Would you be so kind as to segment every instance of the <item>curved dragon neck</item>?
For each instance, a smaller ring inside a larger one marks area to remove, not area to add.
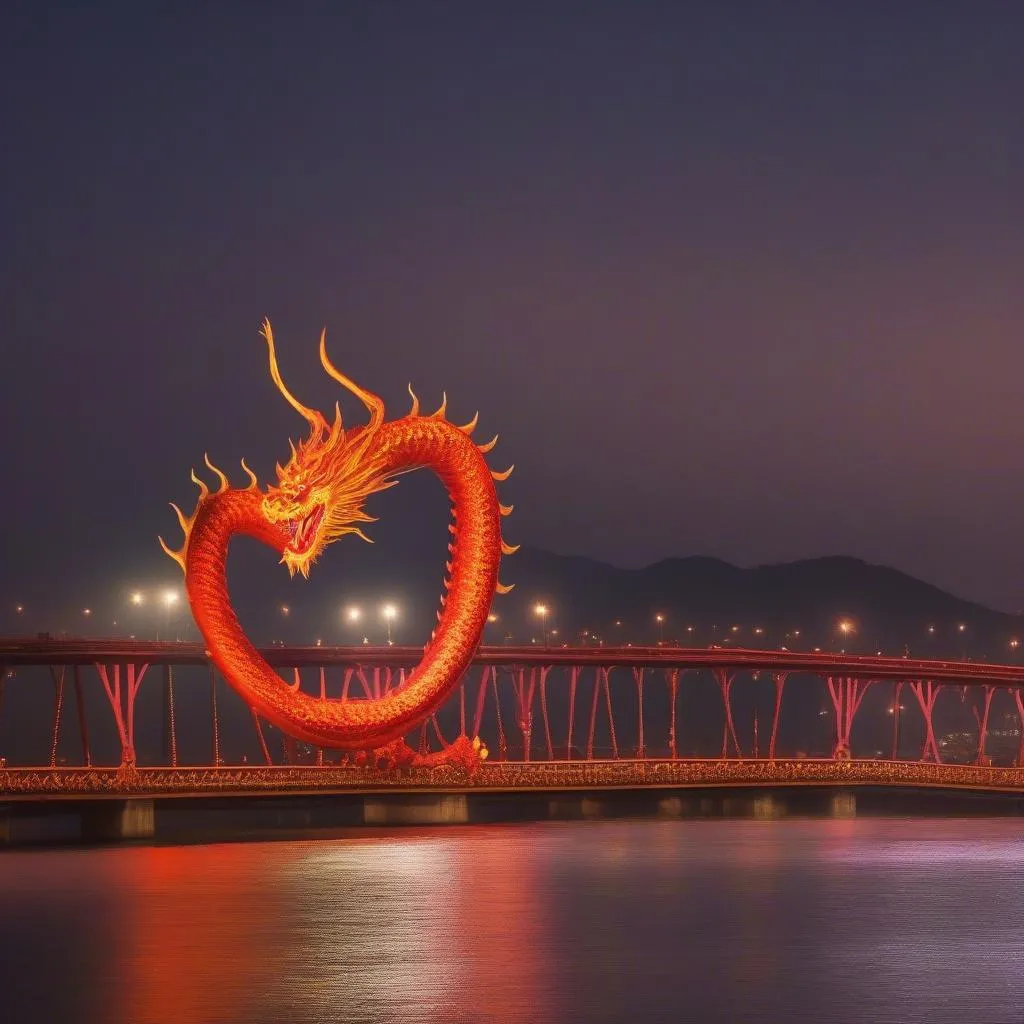
[[[230,538],[245,533],[282,552],[290,537],[282,524],[271,525],[262,514],[260,491],[227,489],[204,500],[197,511],[185,555],[186,585],[198,627],[206,641],[211,659],[228,682],[258,713],[290,735],[319,746],[348,750],[378,747],[404,735],[450,693],[470,663],[484,629],[495,590],[501,553],[500,513],[492,475],[478,447],[446,420],[412,416],[381,425],[372,442],[372,452],[390,474],[421,467],[432,469],[447,488],[453,508],[450,574],[437,628],[420,661],[403,686],[376,700],[324,701],[303,693],[283,680],[249,642],[232,609],[227,590],[226,561]]]

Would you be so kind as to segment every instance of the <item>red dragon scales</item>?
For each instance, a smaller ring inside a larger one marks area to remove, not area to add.
[[[437,709],[461,679],[480,641],[494,595],[512,590],[497,582],[501,556],[516,551],[501,538],[500,521],[512,511],[498,502],[494,481],[505,481],[512,471],[492,472],[484,458],[498,440],[477,446],[470,438],[478,418],[459,428],[445,418],[446,402],[432,415],[421,415],[415,393],[409,415],[386,422],[383,401],[342,374],[327,357],[325,334],[320,337],[320,359],[326,372],[367,407],[369,423],[346,430],[337,403],[333,423],[292,396],[280,377],[270,323],[264,320],[262,334],[268,346],[271,376],[283,396],[309,423],[310,435],[296,446],[291,441],[291,458],[284,467],[277,465],[277,483],[261,490],[254,472],[241,460],[250,482],[244,489],[231,488],[225,474],[204,458],[220,485],[213,493],[192,473],[201,495],[191,518],[172,503],[186,537],[183,547],[175,552],[160,538],[161,548],[183,568],[189,603],[212,660],[232,688],[258,713],[290,736],[326,748],[354,752],[353,762],[411,766],[450,762],[474,769],[488,754],[478,738],[463,737],[437,754],[414,754],[402,738]],[[229,599],[226,572],[228,545],[234,534],[250,535],[277,550],[290,573],[306,576],[326,545],[349,533],[368,541],[359,524],[374,521],[363,509],[367,496],[395,485],[399,474],[418,468],[430,468],[443,481],[452,502],[450,560],[436,628],[417,666],[400,687],[379,698],[343,701],[317,699],[282,679],[257,651],[240,626]]]

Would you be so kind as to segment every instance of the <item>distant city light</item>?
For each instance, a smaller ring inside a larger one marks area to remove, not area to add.
[[[24,606],[20,604],[17,604],[15,610],[17,615],[18,614],[22,614],[24,610]]]
[[[962,623],[960,623],[957,628],[959,632],[965,632],[966,628],[966,624]]]
[[[288,617],[290,614],[290,607],[283,603],[280,607],[280,612],[284,617]]]
[[[84,607],[82,614],[87,617],[91,616],[92,613],[90,608],[86,607],[85,609]]]

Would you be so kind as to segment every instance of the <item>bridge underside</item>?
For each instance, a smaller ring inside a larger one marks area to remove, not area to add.
[[[379,792],[549,792],[640,789],[801,786],[935,788],[1024,794],[1024,768],[882,760],[660,758],[582,761],[487,763],[472,775],[447,767],[402,770],[359,767],[272,765],[234,767],[0,768],[0,792],[6,801],[163,797],[190,797],[364,794]]]

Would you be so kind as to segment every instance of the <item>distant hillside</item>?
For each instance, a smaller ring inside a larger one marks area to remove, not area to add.
[[[830,557],[743,569],[710,557],[669,558],[638,570],[627,570],[584,558],[560,556],[525,547],[510,563],[506,574],[523,592],[536,592],[552,605],[552,622],[562,622],[567,630],[589,629],[611,640],[616,619],[632,642],[657,639],[656,613],[664,615],[664,638],[686,642],[690,625],[707,643],[714,625],[719,638],[729,637],[750,647],[761,637],[781,643],[797,629],[805,643],[834,644],[840,637],[839,620],[849,620],[854,628],[848,643],[865,650],[873,645],[893,649],[909,643],[916,650],[961,650],[965,645],[977,655],[981,648],[1004,651],[1022,625],[1021,619],[959,598],[897,570],[848,557]]]
[[[653,643],[659,639],[702,646],[714,643],[777,647],[902,651],[907,645],[913,653],[1005,660],[1023,651],[1009,647],[1012,637],[1024,637],[1023,619],[957,597],[899,571],[843,556],[743,568],[709,557],[668,558],[641,569],[624,569],[591,559],[524,547],[502,565],[501,579],[516,586],[512,593],[494,600],[499,621],[488,627],[487,643],[502,643],[507,633],[516,644],[543,638],[542,621],[531,611],[539,600],[549,606],[548,628],[557,642]],[[425,643],[435,620],[444,572],[446,532],[441,522],[422,535],[383,534],[373,547],[353,540],[332,546],[307,580],[290,580],[272,552],[243,537],[232,549],[228,575],[240,618],[255,639],[335,643],[359,642],[365,634],[377,643],[385,637],[378,607],[391,600],[401,609],[394,635],[400,642]],[[128,589],[145,584],[126,569],[107,574],[126,581],[125,589],[97,593],[95,579],[67,585],[73,606],[47,609],[18,626],[56,631],[153,635],[158,624],[165,626],[159,605],[126,608]],[[162,563],[152,586],[181,581]],[[364,610],[358,627],[347,621],[342,610],[355,604]],[[837,625],[846,618],[854,630],[844,638]],[[80,613],[85,604],[94,610],[86,623]],[[654,616],[665,617],[660,629]]]

